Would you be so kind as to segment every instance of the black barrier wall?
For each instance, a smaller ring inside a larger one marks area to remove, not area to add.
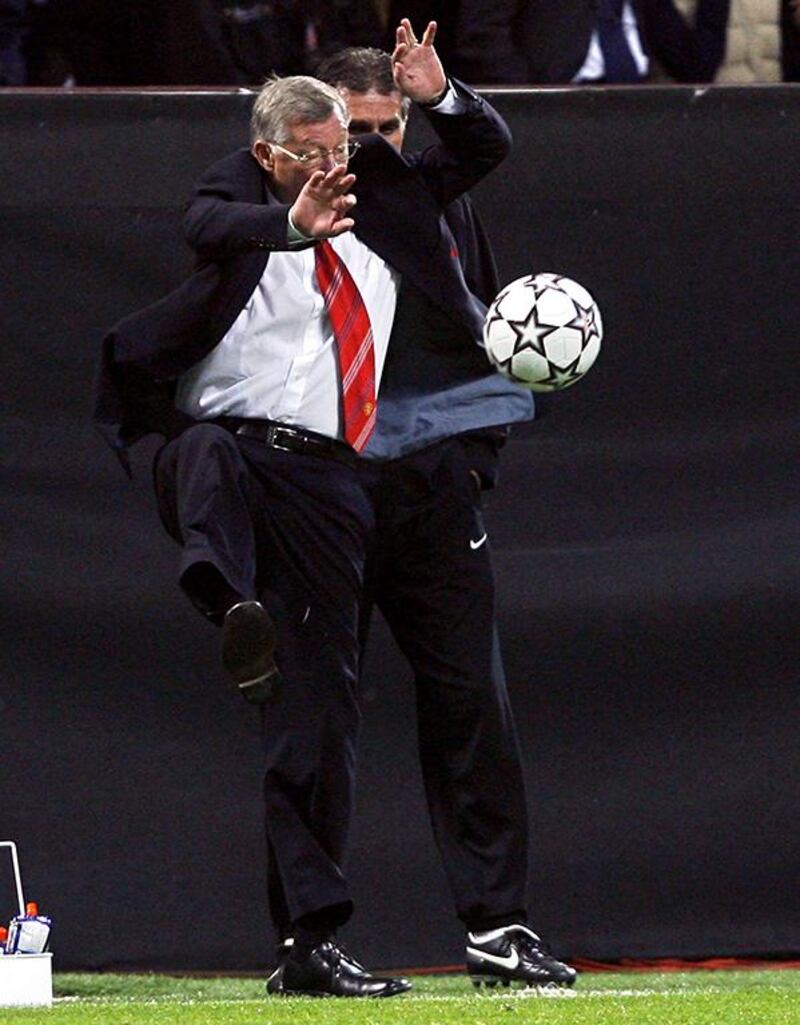
[[[500,620],[511,690],[526,756],[533,835],[530,896],[533,922],[563,956],[772,955],[800,951],[795,892],[798,861],[800,542],[798,293],[800,88],[676,88],[491,93],[516,135],[514,155],[477,193],[506,280],[531,271],[557,271],[578,279],[595,294],[607,322],[604,352],[584,382],[542,404],[544,417],[507,446],[500,488],[487,498],[487,523],[497,565]],[[0,94],[2,587],[0,614],[0,837],[18,841],[27,893],[55,918],[56,967],[261,969],[271,957],[263,890],[258,721],[220,682],[216,633],[185,604],[174,584],[176,550],[157,524],[147,475],[154,439],[140,446],[131,485],[87,424],[98,341],[109,324],[175,286],[190,264],[179,234],[181,203],[202,168],[245,140],[249,98],[235,93],[149,94]],[[359,909],[344,938],[372,965],[458,964],[464,950],[429,833],[418,772],[409,673],[380,623],[373,635],[366,671],[359,803],[350,868]],[[0,913],[14,910],[10,877],[0,865]]]

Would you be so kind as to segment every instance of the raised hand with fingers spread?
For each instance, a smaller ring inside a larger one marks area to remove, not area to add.
[[[447,79],[434,45],[437,28],[436,22],[431,21],[426,28],[421,41],[418,41],[409,20],[404,18],[396,30],[396,45],[392,55],[392,64],[395,83],[400,91],[414,101],[423,104],[433,103],[441,97],[447,87]]]
[[[356,179],[354,174],[348,172],[345,165],[337,165],[328,171],[316,171],[305,183],[291,208],[290,214],[292,222],[299,232],[309,237],[320,238],[334,237],[352,229],[355,222],[349,215],[356,203],[356,197],[350,191]]]

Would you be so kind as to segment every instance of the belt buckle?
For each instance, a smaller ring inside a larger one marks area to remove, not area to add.
[[[298,436],[298,432],[290,427],[275,425],[271,425],[268,432],[268,444],[272,447],[284,451],[292,452],[296,450],[286,443],[281,444],[280,437],[284,436],[289,439],[296,439]]]

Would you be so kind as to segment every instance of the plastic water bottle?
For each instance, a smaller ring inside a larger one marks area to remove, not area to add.
[[[26,914],[17,916],[11,920],[6,945],[6,954],[38,954],[44,952],[47,948],[52,923],[50,918],[39,914],[37,902],[27,902],[26,907]]]

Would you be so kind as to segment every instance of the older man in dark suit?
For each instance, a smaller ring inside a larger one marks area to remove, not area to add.
[[[270,991],[387,997],[408,988],[403,980],[376,979],[339,951],[333,933],[353,912],[343,866],[352,800],[358,720],[359,619],[366,561],[383,542],[379,526],[390,518],[441,538],[435,558],[407,560],[414,596],[413,630],[402,632],[403,580],[392,594],[396,624],[424,682],[418,698],[427,705],[429,778],[435,785],[435,820],[451,846],[450,881],[468,936],[468,963],[474,976],[543,984],[572,984],[574,972],[547,953],[525,922],[526,814],[519,754],[494,632],[492,573],[470,465],[452,435],[529,418],[531,396],[492,372],[478,344],[484,307],[470,291],[442,209],[499,164],[509,149],[508,130],[495,112],[467,88],[446,79],[433,46],[434,24],[419,42],[404,20],[392,59],[398,88],[424,109],[442,142],[411,163],[378,136],[365,137],[358,152],[348,138],[348,111],[335,89],[308,78],[269,82],[254,104],[252,146],[218,162],[201,178],[187,212],[187,236],[201,258],[195,276],[164,301],[118,325],[106,339],[97,417],[122,457],[128,444],[151,429],[174,436],[158,455],[155,476],[162,520],[183,549],[180,583],[199,610],[223,624],[223,660],[239,691],[265,709],[265,825],[294,946]]]

